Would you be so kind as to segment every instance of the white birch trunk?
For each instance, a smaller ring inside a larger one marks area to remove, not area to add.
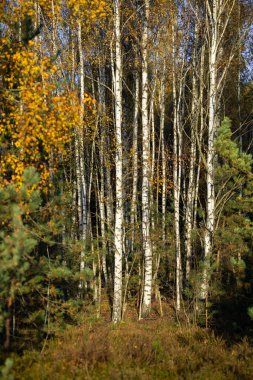
[[[173,153],[174,157],[173,162],[173,172],[174,194],[174,213],[175,235],[176,262],[176,308],[178,312],[181,307],[181,292],[182,272],[181,253],[180,230],[180,203],[181,181],[181,139],[180,120],[179,116],[180,104],[180,98],[181,94],[177,95],[176,82],[175,52],[175,29],[173,24],[172,28],[173,42],[173,97],[173,112],[174,116],[173,125]]]
[[[209,63],[209,103],[208,107],[209,111],[208,130],[207,162],[207,175],[206,179],[207,183],[207,196],[206,219],[206,228],[204,238],[204,263],[203,278],[201,286],[201,290],[200,299],[207,299],[210,271],[210,264],[212,251],[215,216],[215,201],[214,178],[214,158],[215,152],[214,147],[214,143],[216,128],[217,97],[217,60],[218,38],[218,10],[219,0],[213,0],[212,12],[210,9],[211,26],[210,35],[211,41]]]
[[[161,111],[160,120],[161,142],[161,148],[162,170],[162,235],[164,248],[165,248],[166,238],[166,166],[165,145],[165,138],[164,134],[165,124],[165,68],[166,70],[165,63],[164,64],[162,77],[161,84]]]
[[[82,32],[81,21],[78,24],[78,45],[80,61],[80,103],[81,107],[80,120],[80,124],[78,136],[78,146],[77,148],[79,153],[78,155],[77,166],[78,180],[79,184],[78,197],[79,207],[82,209],[79,212],[80,238],[82,242],[82,248],[80,262],[80,268],[81,274],[84,270],[85,266],[84,257],[85,259],[85,243],[87,236],[87,191],[85,178],[84,159],[83,123],[84,109],[84,62],[82,44]]]
[[[115,92],[115,122],[116,144],[115,160],[116,174],[116,195],[115,218],[115,236],[114,240],[115,246],[114,275],[114,287],[113,310],[113,314],[112,318],[114,323],[119,322],[122,316],[122,273],[123,229],[123,171],[122,132],[122,71],[121,40],[120,5],[119,0],[114,0],[114,17],[115,39]]]
[[[143,167],[142,178],[142,235],[143,241],[144,263],[144,283],[143,296],[141,310],[141,316],[144,317],[148,315],[151,309],[152,281],[152,251],[150,235],[150,181],[150,148],[148,112],[148,51],[147,47],[148,39],[148,30],[149,8],[149,0],[145,0],[145,11],[143,27],[142,46],[142,163]]]
[[[133,174],[132,191],[131,214],[131,227],[132,231],[131,238],[131,251],[133,252],[134,248],[135,228],[134,228],[137,216],[137,193],[138,171],[138,126],[139,104],[139,75],[136,70],[135,77],[135,103],[134,107],[133,126],[133,163]]]
[[[196,21],[195,30],[195,36],[193,58],[193,67],[192,90],[192,98],[191,121],[191,129],[190,142],[191,146],[190,153],[189,183],[188,184],[187,195],[187,199],[185,219],[185,242],[186,264],[186,280],[189,280],[190,270],[191,270],[192,250],[192,231],[193,227],[194,207],[195,181],[196,182],[195,172],[196,162],[196,138],[198,119],[198,102],[197,79],[197,49],[198,29]]]
[[[166,242],[166,168],[165,145],[165,138],[164,134],[165,122],[165,74],[166,66],[164,61],[161,75],[160,94],[159,100],[160,106],[160,130],[159,143],[157,163],[157,178],[161,177],[160,176],[160,171],[161,169],[162,181],[162,187],[161,208],[162,224],[161,228],[162,234],[162,241],[163,245],[162,249],[165,250]],[[153,277],[153,282],[156,288],[156,299],[160,300],[160,294],[158,285],[155,282],[157,278],[159,270],[161,254],[160,255],[160,249],[156,256],[156,262],[155,269]],[[156,198],[156,212],[158,216],[159,210],[159,199],[160,181],[157,181]]]
[[[100,66],[99,69],[98,88],[99,102],[100,110],[99,108],[100,116],[100,145],[99,149],[100,163],[100,189],[99,193],[100,223],[101,228],[102,248],[102,265],[104,276],[105,282],[107,285],[108,279],[106,261],[106,225],[105,202],[105,156],[104,152],[105,146],[105,127],[103,121],[105,117],[105,89],[104,85],[105,81],[105,68]]]

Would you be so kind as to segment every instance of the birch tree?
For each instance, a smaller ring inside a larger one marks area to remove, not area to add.
[[[207,147],[206,170],[207,199],[206,202],[206,223],[204,237],[204,259],[203,282],[202,280],[200,299],[206,299],[208,292],[211,258],[212,254],[213,242],[215,227],[215,190],[214,186],[215,174],[215,147],[214,145],[216,133],[218,125],[218,101],[225,74],[229,66],[230,60],[233,55],[230,55],[230,58],[225,68],[218,78],[218,71],[219,53],[222,48],[223,41],[225,32],[229,22],[233,8],[235,4],[235,0],[232,1],[228,8],[228,0],[214,0],[211,5],[208,0],[206,3],[207,19],[209,23],[209,74],[208,115],[208,140]],[[223,17],[225,11],[226,13],[225,20]]]
[[[148,27],[150,7],[149,0],[145,0],[144,5],[143,27],[142,44],[142,234],[144,258],[144,276],[143,297],[141,309],[141,316],[144,317],[148,315],[151,309],[152,281],[152,251],[150,235],[150,174],[150,138],[148,116]]]
[[[190,271],[191,267],[192,251],[192,231],[193,227],[194,205],[194,200],[196,177],[195,179],[196,166],[197,162],[196,161],[196,139],[199,109],[198,108],[198,93],[197,70],[199,67],[197,62],[198,56],[197,46],[198,44],[198,20],[196,20],[194,30],[194,42],[192,62],[192,87],[191,100],[192,104],[191,108],[191,112],[190,141],[190,158],[189,179],[187,193],[187,200],[185,216],[185,240],[186,262],[186,280],[189,280]]]
[[[115,158],[116,182],[116,193],[115,222],[114,242],[115,246],[114,269],[114,288],[113,311],[113,322],[120,322],[122,315],[122,273],[123,239],[123,163],[122,140],[122,64],[121,41],[121,32],[120,11],[121,5],[119,0],[114,0],[114,27],[115,35],[114,33],[115,43],[115,80],[114,85],[115,107],[115,135],[116,139]]]
[[[85,258],[85,244],[87,236],[87,193],[85,176],[84,149],[84,145],[83,136],[84,132],[83,128],[84,106],[84,99],[85,95],[84,86],[84,61],[82,43],[82,30],[81,21],[78,24],[78,45],[80,61],[80,102],[81,108],[80,121],[80,125],[76,139],[77,139],[76,146],[76,155],[77,159],[76,163],[77,173],[78,190],[79,200],[79,209],[80,207],[79,214],[80,236],[83,245],[83,249],[81,253],[81,258],[80,271],[83,272],[85,267],[84,256]]]
[[[182,63],[181,74],[179,80],[179,86],[177,86],[176,50],[176,35],[175,26],[173,23],[172,28],[172,70],[173,104],[173,179],[174,187],[173,192],[174,214],[175,242],[176,264],[176,309],[179,311],[181,307],[182,278],[182,253],[181,249],[180,226],[180,201],[181,191],[182,169],[182,117],[181,113],[183,84],[183,73],[184,63]]]

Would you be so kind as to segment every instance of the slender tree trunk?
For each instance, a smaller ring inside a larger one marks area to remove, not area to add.
[[[99,196],[100,212],[101,235],[102,241],[102,264],[105,282],[107,285],[108,279],[106,260],[106,224],[105,201],[105,155],[104,151],[105,147],[105,127],[103,121],[105,118],[105,89],[104,85],[105,81],[105,67],[100,65],[99,70],[98,86],[99,104],[100,110],[99,108],[100,118],[100,137],[99,146],[100,168],[100,192],[99,190],[100,198]]]
[[[147,316],[150,312],[151,308],[152,282],[152,251],[150,235],[150,160],[150,147],[148,113],[148,46],[147,48],[148,40],[148,31],[149,9],[149,0],[145,0],[145,12],[143,25],[142,48],[142,163],[143,167],[142,178],[142,235],[143,241],[144,263],[144,284],[142,304],[141,315],[143,317]]]
[[[199,187],[201,167],[202,155],[201,147],[203,136],[205,122],[204,117],[204,103],[203,105],[204,97],[204,84],[205,66],[204,68],[205,60],[205,43],[202,47],[201,51],[200,68],[199,91],[199,101],[200,123],[200,128],[197,132],[196,139],[198,139],[198,154],[199,152],[198,161],[195,189],[194,196],[194,211],[193,222],[194,228],[196,228],[197,220],[197,213],[199,193]]]
[[[84,159],[84,135],[83,123],[84,109],[84,62],[82,44],[82,32],[81,21],[78,24],[78,45],[80,61],[80,103],[81,107],[80,120],[80,125],[78,133],[78,144],[77,148],[78,152],[77,157],[77,166],[79,166],[77,169],[78,178],[79,186],[79,206],[81,209],[79,212],[80,238],[82,242],[83,247],[81,253],[80,269],[81,273],[84,271],[85,265],[85,260],[84,262],[85,254],[85,243],[87,236],[87,192],[85,176],[85,172],[84,165],[85,167]],[[83,281],[81,280],[80,286],[83,287]]]
[[[137,217],[137,195],[138,173],[138,126],[139,104],[139,75],[136,69],[135,76],[135,103],[134,107],[133,126],[133,163],[133,174],[132,191],[131,214],[131,227],[132,231],[131,236],[131,252],[133,253],[134,249],[135,231],[135,225]]]
[[[214,156],[215,154],[214,143],[216,128],[217,96],[217,59],[218,37],[218,0],[214,0],[209,16],[211,20],[211,41],[209,63],[209,103],[208,108],[209,112],[208,129],[207,161],[207,174],[206,178],[207,186],[207,197],[206,220],[206,228],[204,238],[204,261],[203,282],[202,280],[200,299],[206,299],[208,293],[208,289],[210,272],[210,266],[212,250],[215,218],[215,200],[214,177]]]
[[[161,83],[161,104],[160,109],[161,107],[160,113],[161,111],[160,120],[161,142],[161,149],[162,171],[162,236],[164,249],[165,249],[166,243],[166,174],[167,176],[166,169],[166,165],[165,144],[165,90],[165,74],[166,68],[164,62],[164,64]]]
[[[196,176],[195,177],[196,159],[196,138],[198,119],[198,102],[197,79],[197,54],[198,32],[197,21],[195,26],[194,47],[193,58],[192,97],[191,122],[191,127],[190,142],[191,146],[190,151],[190,157],[189,180],[187,192],[187,199],[185,219],[185,242],[186,264],[186,280],[189,280],[190,270],[191,270],[192,248],[192,235],[194,212],[194,196]]]
[[[116,172],[116,196],[115,219],[115,237],[114,241],[115,245],[114,278],[114,288],[113,311],[113,322],[115,323],[120,321],[122,316],[122,273],[123,239],[123,163],[122,140],[122,73],[121,38],[120,11],[120,5],[119,0],[114,0],[114,17],[115,39],[115,122],[116,144],[115,160]]]
[[[173,126],[173,153],[174,157],[173,164],[174,200],[174,214],[175,236],[176,260],[176,309],[179,311],[181,307],[182,273],[181,252],[180,229],[180,204],[181,182],[181,170],[182,172],[181,163],[181,146],[182,142],[181,125],[180,127],[181,119],[179,113],[180,112],[181,92],[181,88],[182,84],[180,84],[180,90],[178,95],[177,93],[176,82],[175,51],[175,29],[173,24],[172,28],[173,40],[173,97],[173,111],[174,115]]]
[[[160,105],[160,129],[159,144],[157,164],[157,178],[161,177],[160,176],[160,171],[161,169],[162,183],[161,206],[162,227],[161,225],[162,241],[162,248],[165,253],[166,245],[166,168],[165,145],[165,138],[164,134],[165,122],[165,75],[166,65],[164,60],[161,76],[160,93],[160,99],[159,97]],[[155,288],[156,299],[160,305],[160,312],[162,316],[161,298],[160,295],[159,284],[157,284],[157,280],[160,264],[161,257],[160,248],[156,256],[156,263],[153,277],[153,281]],[[160,181],[157,181],[157,193],[156,198],[157,209],[156,211],[158,216],[159,208],[159,199]]]

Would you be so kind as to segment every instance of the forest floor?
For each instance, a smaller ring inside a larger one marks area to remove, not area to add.
[[[102,310],[102,317],[98,319],[88,317],[81,325],[68,328],[53,339],[48,340],[42,351],[25,351],[22,356],[14,357],[14,365],[11,373],[14,379],[21,380],[40,380],[105,379],[116,380],[121,379],[130,380],[169,379],[190,379],[217,380],[226,379],[253,380],[253,346],[247,338],[230,344],[212,331],[202,328],[179,323],[175,318],[171,316],[172,311],[169,307],[164,317],[159,317],[155,311],[150,319],[138,321],[133,312],[127,313],[125,322],[114,326],[109,320],[108,310]]]

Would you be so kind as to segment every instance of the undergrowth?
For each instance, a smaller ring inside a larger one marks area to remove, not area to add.
[[[116,380],[120,379],[131,380],[165,379],[208,380],[234,379],[247,380],[252,379],[253,369],[253,348],[247,340],[228,346],[225,341],[206,330],[197,327],[181,326],[164,317],[156,320],[131,321],[117,325],[113,325],[105,320],[88,320],[82,326],[72,327],[47,344],[43,352],[30,351],[24,352],[22,357],[13,357],[13,367],[8,376],[18,380],[36,380],[109,379]]]

